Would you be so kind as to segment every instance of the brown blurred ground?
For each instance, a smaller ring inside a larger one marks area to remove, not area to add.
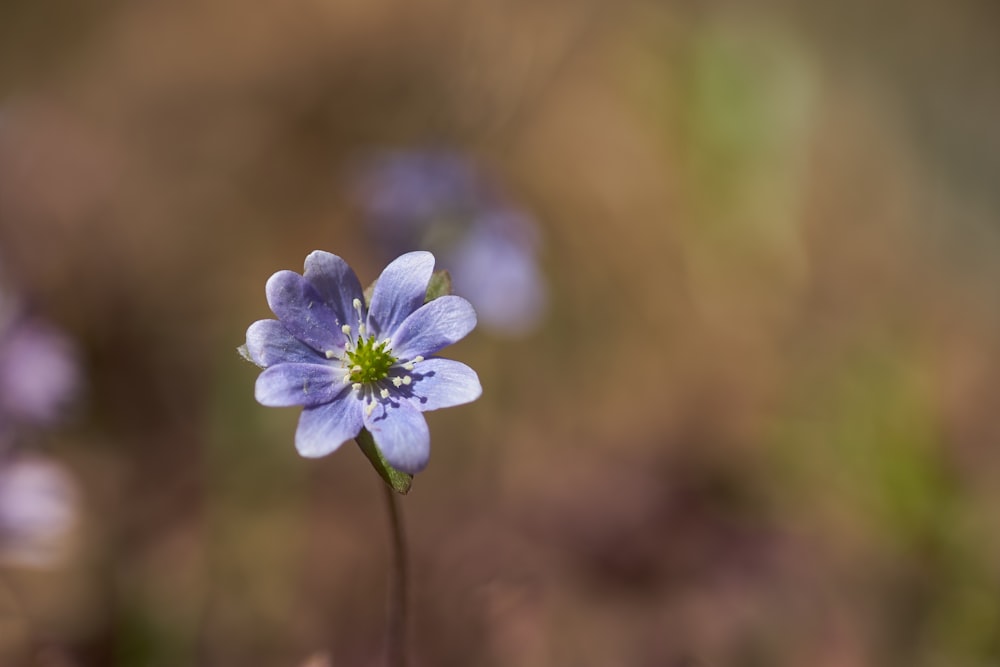
[[[1000,455],[995,405],[1000,387],[1000,189],[1000,46],[992,3],[772,3],[514,2],[208,2],[7,3],[0,12],[0,248],[5,276],[28,291],[36,308],[82,341],[91,386],[75,422],[42,443],[78,477],[85,511],[73,559],[57,572],[9,571],[1,600],[0,661],[3,665],[296,665],[325,650],[335,665],[378,665],[388,556],[379,482],[353,446],[319,462],[298,459],[291,444],[296,411],[261,409],[252,399],[255,371],[234,354],[250,321],[265,317],[264,280],[319,247],[345,256],[367,282],[380,269],[347,196],[350,168],[371,150],[440,142],[468,151],[491,168],[541,224],[553,304],[542,331],[517,342],[477,334],[448,352],[478,368],[486,394],[474,405],[431,415],[434,457],[404,504],[414,556],[412,664],[431,666],[986,666],[1000,664]]]

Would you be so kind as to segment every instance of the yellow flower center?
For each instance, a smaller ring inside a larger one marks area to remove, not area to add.
[[[365,384],[377,382],[387,377],[391,368],[397,361],[388,349],[388,340],[376,342],[375,336],[371,335],[367,339],[360,337],[352,348],[346,349],[346,356],[349,367],[349,377],[351,382]]]

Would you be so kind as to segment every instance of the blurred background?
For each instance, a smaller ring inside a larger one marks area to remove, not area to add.
[[[431,248],[481,314],[481,327],[445,353],[478,369],[485,395],[472,405],[430,414],[433,458],[403,503],[413,555],[411,663],[418,666],[745,667],[995,667],[1000,664],[1000,267],[1000,8],[989,0],[847,2],[587,0],[371,0],[14,2],[0,8],[0,470],[0,665],[169,667],[175,665],[381,665],[389,542],[379,479],[352,443],[324,460],[301,460],[292,446],[297,409],[264,409],[253,400],[255,369],[235,354],[250,322],[271,316],[263,296],[266,278],[320,248],[344,256],[367,284],[400,249]]]

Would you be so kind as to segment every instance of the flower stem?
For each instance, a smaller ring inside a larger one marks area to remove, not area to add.
[[[388,508],[392,543],[393,559],[390,570],[389,594],[387,618],[387,667],[406,667],[407,605],[408,582],[407,549],[401,511],[396,491],[388,485],[383,485]]]

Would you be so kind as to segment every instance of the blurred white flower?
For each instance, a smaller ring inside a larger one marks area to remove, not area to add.
[[[19,455],[0,463],[0,561],[9,565],[44,568],[58,565],[68,554],[71,534],[77,519],[77,491],[71,475],[60,465],[43,457]]]

